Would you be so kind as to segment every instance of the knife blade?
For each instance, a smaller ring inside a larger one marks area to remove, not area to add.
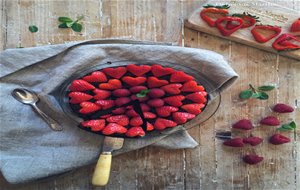
[[[105,137],[104,139],[102,152],[104,153],[105,152],[111,152],[115,150],[121,149],[123,145],[124,141],[124,138],[109,137]]]

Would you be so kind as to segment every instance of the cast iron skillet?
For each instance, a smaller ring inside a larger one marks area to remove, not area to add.
[[[200,72],[190,67],[186,66],[163,61],[151,61],[139,60],[131,61],[125,60],[127,61],[120,61],[112,62],[108,61],[103,63],[95,64],[94,66],[78,71],[71,76],[67,79],[58,87],[56,91],[57,93],[56,97],[58,100],[60,105],[67,116],[78,123],[78,127],[84,130],[101,135],[104,135],[100,132],[96,132],[89,130],[91,129],[80,126],[80,122],[84,120],[80,117],[84,117],[84,115],[81,115],[74,112],[73,108],[69,103],[69,99],[68,94],[70,91],[68,90],[70,85],[73,80],[80,78],[94,71],[109,67],[125,66],[129,64],[146,65],[150,65],[159,64],[165,67],[170,67],[176,70],[183,71],[188,74],[194,77],[196,82],[201,85],[205,87],[206,92],[208,93],[206,105],[201,113],[196,117],[183,125],[184,129],[189,129],[200,124],[204,122],[214,115],[218,108],[221,102],[221,95],[218,90],[213,87],[212,82],[202,76]],[[149,136],[172,133],[177,131],[178,126],[174,128],[168,128],[162,131],[152,130],[154,131],[146,132],[145,136]],[[115,134],[111,137],[115,137],[130,138],[123,135],[115,135]],[[106,115],[104,113],[100,115]],[[109,113],[110,110],[106,111]]]

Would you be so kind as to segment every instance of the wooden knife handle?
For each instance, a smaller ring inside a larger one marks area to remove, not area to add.
[[[92,184],[96,186],[104,186],[108,183],[110,174],[111,166],[112,156],[110,152],[102,152],[97,162],[94,172],[92,180]]]

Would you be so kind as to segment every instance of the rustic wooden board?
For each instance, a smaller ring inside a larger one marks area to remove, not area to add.
[[[223,1],[210,0],[206,4],[219,5],[227,4],[231,6],[229,10],[230,14],[247,12],[260,18],[261,24],[275,25],[280,26],[282,30],[281,34],[285,33],[289,33],[290,26],[293,22],[299,18],[299,12],[291,9],[286,8],[286,6],[282,6],[265,1],[250,1],[244,0],[240,1],[230,0],[221,0]],[[228,37],[222,36],[216,27],[211,27],[204,21],[200,18],[199,14],[204,7],[199,6],[199,8],[193,12],[189,18],[185,22],[185,26],[192,29],[210,34],[248,45],[271,52],[278,53],[281,55],[293,58],[300,60],[300,49],[291,51],[285,51],[279,52],[272,48],[272,44],[276,38],[262,44],[255,41],[250,31],[253,28],[247,28],[239,30],[234,33]],[[300,32],[293,34],[300,34]]]

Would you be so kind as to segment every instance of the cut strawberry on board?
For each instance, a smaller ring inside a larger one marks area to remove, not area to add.
[[[213,27],[216,26],[216,20],[219,18],[225,17],[230,12],[226,9],[229,9],[230,7],[229,5],[217,6],[211,5],[202,6],[205,8],[200,12],[200,16],[209,26]]]
[[[233,33],[241,28],[242,28],[243,24],[243,20],[241,18],[237,17],[225,16],[227,17],[224,17],[217,19],[215,23],[217,28],[219,29],[220,33],[224,36],[229,36]],[[235,23],[231,25],[233,26],[229,28],[228,29],[227,25],[230,23]]]
[[[273,38],[277,36],[281,33],[281,28],[279,26],[263,25],[256,25],[251,31],[252,34],[256,41],[260,43],[264,43],[267,42]]]
[[[290,28],[290,32],[300,32],[300,18],[297,19],[297,20],[293,22]]]

